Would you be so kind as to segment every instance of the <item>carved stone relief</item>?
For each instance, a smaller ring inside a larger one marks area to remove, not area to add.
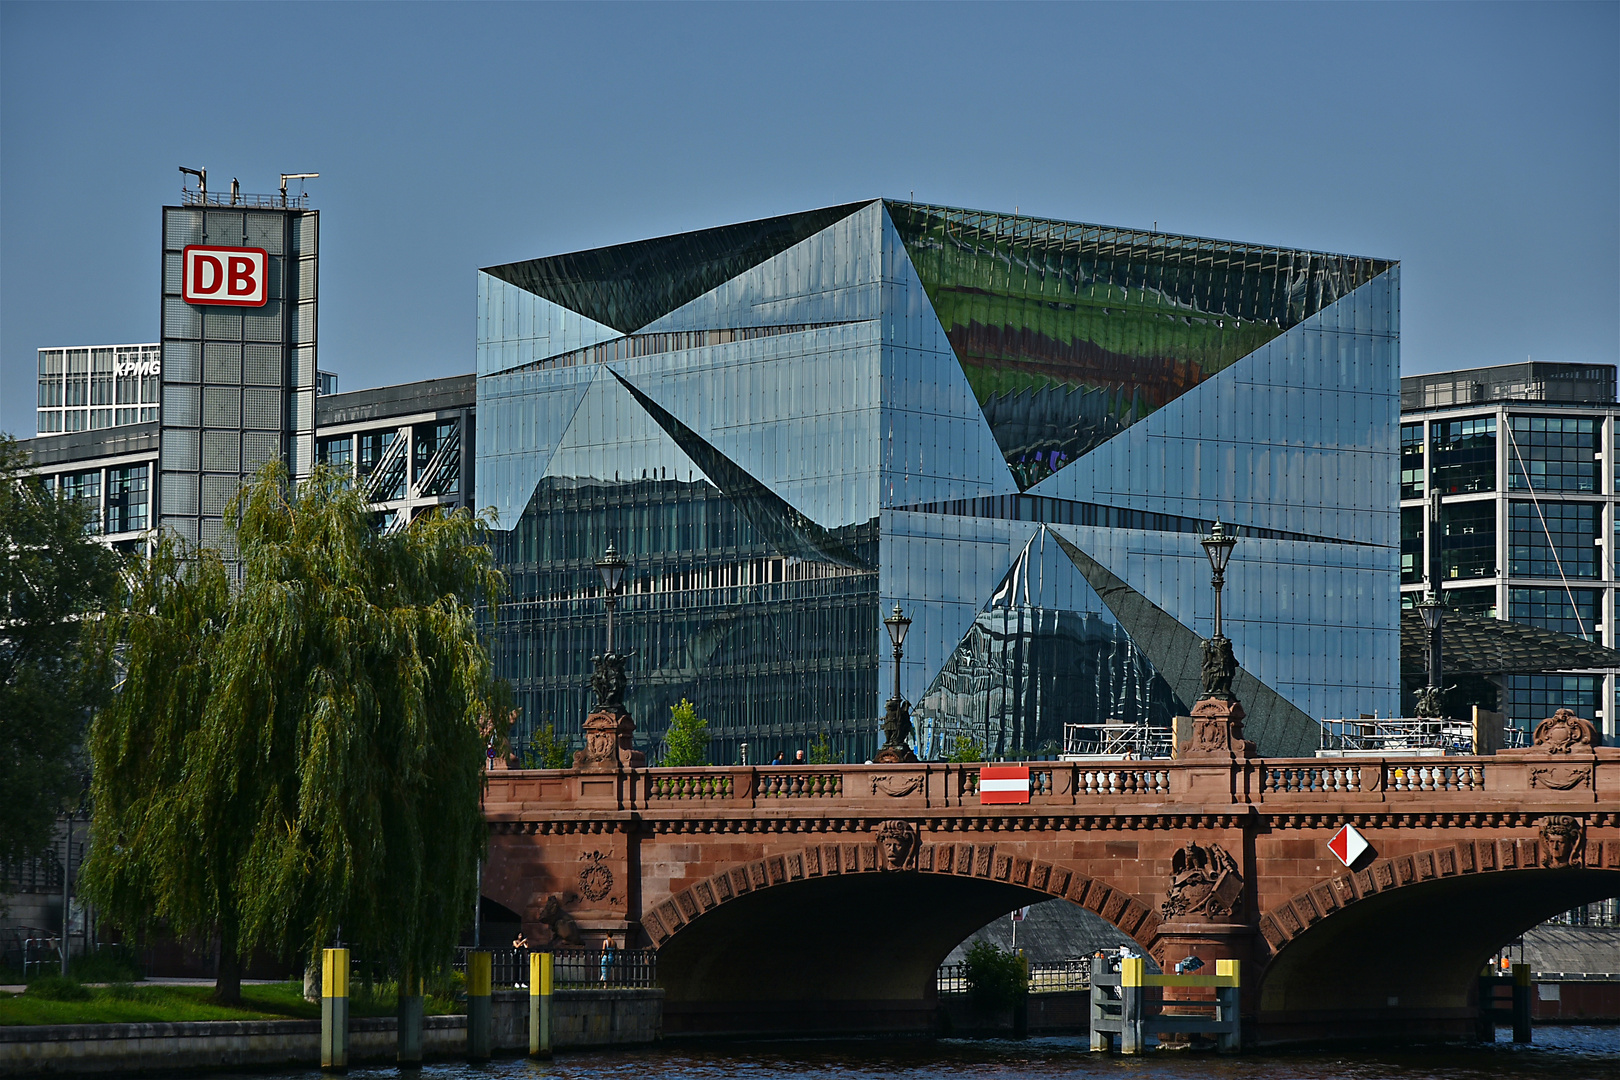
[[[880,775],[872,777],[871,788],[873,794],[881,794],[896,798],[908,796],[919,790],[923,786],[924,778],[921,774],[905,777],[885,775]]]
[[[614,883],[614,876],[610,867],[605,864],[606,855],[598,851],[593,851],[580,857],[589,864],[581,869],[578,876],[580,891],[585,898],[592,901],[600,901],[606,898],[611,891]]]
[[[1161,910],[1166,919],[1201,919],[1223,921],[1234,917],[1242,907],[1243,880],[1235,859],[1218,844],[1199,845],[1190,840],[1172,856],[1172,880]]]
[[[1591,721],[1579,717],[1569,709],[1558,709],[1553,716],[1542,721],[1535,730],[1533,737],[1533,751],[1550,754],[1592,753],[1597,742],[1595,728]]]
[[[1585,841],[1583,820],[1571,815],[1554,815],[1543,818],[1540,828],[1542,844],[1542,866],[1550,868],[1578,867],[1584,866]]]
[[[1540,766],[1532,768],[1530,772],[1530,787],[1564,791],[1570,790],[1580,787],[1591,787],[1593,779],[1593,769],[1591,765],[1583,766]]]
[[[918,846],[918,831],[915,825],[905,821],[892,819],[881,822],[877,828],[877,843],[879,851],[881,869],[888,871],[901,871],[915,868]]]

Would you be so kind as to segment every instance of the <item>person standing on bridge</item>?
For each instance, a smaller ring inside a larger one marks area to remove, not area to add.
[[[771,762],[772,765],[786,765],[785,751],[779,751],[775,758]]]
[[[801,749],[796,752],[794,762],[795,765],[803,765],[807,764],[806,755],[805,750]]]

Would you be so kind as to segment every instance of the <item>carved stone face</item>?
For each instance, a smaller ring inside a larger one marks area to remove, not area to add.
[[[914,840],[910,827],[901,822],[886,822],[880,827],[877,841],[885,870],[904,870],[909,863]]]
[[[1583,826],[1577,819],[1567,816],[1558,816],[1546,820],[1541,827],[1541,835],[1545,850],[1543,865],[1551,868],[1564,867],[1578,864],[1581,856]]]

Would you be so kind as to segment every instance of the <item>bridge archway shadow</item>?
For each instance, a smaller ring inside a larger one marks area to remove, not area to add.
[[[1259,995],[1259,1021],[1267,1043],[1345,1039],[1347,1031],[1361,1030],[1366,1038],[1468,1038],[1474,1030],[1478,976],[1490,957],[1525,931],[1570,908],[1620,895],[1620,869],[1534,868],[1440,877],[1361,897],[1303,927],[1279,947],[1264,970]],[[1300,897],[1290,907],[1300,910]]]
[[[1015,908],[1054,898],[1050,892],[981,877],[906,870],[848,873],[771,884],[716,904],[690,918],[658,947],[659,980],[666,992],[664,1021],[666,1033],[730,1034],[931,1031],[936,1026],[936,972],[950,951],[980,927]]]

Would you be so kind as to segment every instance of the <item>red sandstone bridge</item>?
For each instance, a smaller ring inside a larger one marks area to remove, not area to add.
[[[1187,956],[1242,959],[1246,1041],[1262,1044],[1337,1038],[1466,1036],[1474,1029],[1476,976],[1496,949],[1559,911],[1620,894],[1620,749],[1593,748],[1567,723],[1528,751],[1488,757],[1404,757],[1266,760],[1226,752],[1148,761],[1030,763],[1028,804],[985,806],[978,791],[981,766],[948,764],[644,769],[627,760],[579,770],[490,772],[486,804],[493,835],[483,894],[522,915],[530,940],[613,941],[657,948],[667,1033],[928,1031],[935,1024],[935,970],[950,950],[978,927],[1015,907],[1054,897],[1082,905],[1122,929],[1163,965]],[[1331,853],[1329,840],[1348,823],[1371,845],[1349,869]]]

